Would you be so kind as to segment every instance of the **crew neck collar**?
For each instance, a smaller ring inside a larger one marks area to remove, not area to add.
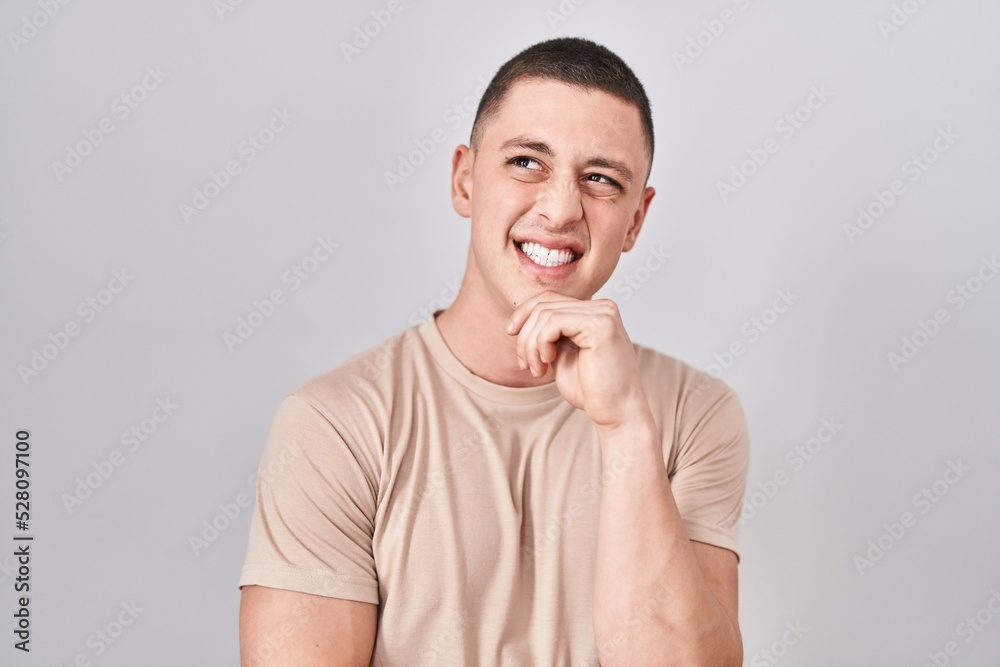
[[[529,387],[510,387],[494,383],[476,375],[463,365],[447,345],[441,334],[436,322],[435,315],[444,311],[438,310],[430,314],[417,327],[419,334],[437,363],[454,379],[473,393],[498,403],[513,405],[531,405],[562,398],[554,380],[546,384]]]

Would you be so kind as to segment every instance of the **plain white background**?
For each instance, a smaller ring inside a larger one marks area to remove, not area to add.
[[[752,449],[741,561],[741,619],[748,665],[988,665],[1000,657],[1000,610],[998,444],[1000,282],[991,266],[998,258],[998,4],[984,0],[806,3],[787,0],[658,4],[634,2],[408,2],[366,41],[357,37],[387,4],[244,1],[227,12],[211,2],[8,2],[0,10],[0,265],[3,316],[0,508],[0,541],[13,545],[14,434],[28,428],[32,445],[32,652],[13,650],[13,547],[0,547],[1,663],[65,666],[81,655],[96,665],[237,665],[238,575],[246,545],[249,511],[241,508],[274,410],[284,393],[450,301],[464,268],[469,226],[449,206],[449,160],[455,145],[467,141],[478,93],[502,62],[533,42],[564,35],[589,37],[620,53],[644,82],[653,104],[657,151],[650,184],[659,189],[637,247],[625,256],[601,295],[617,300],[632,339],[720,375],[738,391],[749,418]],[[267,317],[250,313],[277,288],[285,298]],[[319,237],[338,246],[326,262],[309,262]],[[115,627],[123,606],[133,603],[143,611],[124,629]],[[783,314],[770,311],[780,290],[795,297]],[[256,322],[233,344],[240,318]],[[134,426],[145,440],[121,439]],[[231,160],[240,173],[218,177]],[[406,175],[390,188],[386,172]],[[874,214],[858,226],[859,207]]]

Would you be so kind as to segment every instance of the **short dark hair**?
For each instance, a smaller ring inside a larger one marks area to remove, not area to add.
[[[511,86],[519,80],[529,78],[553,80],[588,90],[599,90],[637,107],[640,113],[646,144],[651,161],[654,147],[654,136],[650,103],[642,85],[634,73],[622,59],[609,49],[590,40],[579,38],[556,38],[535,44],[522,51],[501,66],[489,84],[479,103],[470,140],[473,150],[477,150],[482,137],[483,127],[498,113],[504,97]]]

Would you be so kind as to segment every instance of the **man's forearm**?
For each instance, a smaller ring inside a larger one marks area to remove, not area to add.
[[[721,667],[741,664],[742,646],[735,618],[731,620],[707,584],[673,498],[654,421],[647,409],[626,427],[600,432],[604,475],[600,509],[594,605],[594,625],[601,667],[620,665],[672,665]]]

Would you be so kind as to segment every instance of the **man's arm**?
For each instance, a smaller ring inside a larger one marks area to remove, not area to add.
[[[600,510],[594,605],[595,634],[602,667],[618,665],[666,665],[736,667],[742,664],[742,643],[737,614],[737,558],[733,551],[689,540],[672,494],[654,422],[646,407],[646,413],[638,412],[631,425],[609,431],[599,429],[605,470],[615,474],[615,480],[603,488]]]
[[[739,667],[742,660],[742,642],[737,619],[736,555],[732,551],[693,543],[688,537],[666,470],[661,439],[642,382],[637,358],[615,303],[606,299],[582,301],[548,290],[518,305],[508,323],[507,334],[517,337],[517,358],[522,368],[529,368],[534,377],[542,377],[553,366],[556,384],[564,398],[591,418],[599,435],[603,469],[594,596],[594,628],[601,667],[649,665],[695,667]],[[717,441],[722,448],[713,456],[738,456],[744,439]],[[698,452],[700,470],[713,464],[704,452]]]
[[[258,468],[255,499],[245,562],[238,582],[242,591],[239,628],[243,667],[259,667],[368,665],[374,645],[378,591],[371,541],[375,512],[374,481],[378,477],[372,450],[356,443],[365,441],[365,434],[357,434],[341,424],[339,429],[322,407],[326,402],[347,404],[336,395],[318,398],[301,389],[285,397],[272,422]]]
[[[367,667],[370,663],[376,632],[376,605],[248,584],[242,588],[239,624],[241,667]]]

